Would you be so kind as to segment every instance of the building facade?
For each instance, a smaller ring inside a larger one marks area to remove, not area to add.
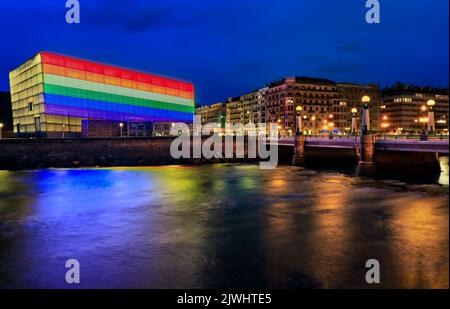
[[[196,108],[196,115],[200,117],[202,125],[211,123],[214,124],[214,131],[216,132],[223,133],[225,129],[225,126],[227,122],[227,114],[226,103],[218,103],[207,106],[203,106]]]
[[[386,118],[383,121],[383,112],[381,109],[381,92],[378,85],[367,85],[348,83],[338,83],[337,85],[339,101],[340,102],[333,107],[333,112],[336,116],[335,119],[338,127],[342,128],[343,131],[347,133],[351,131],[352,113],[352,109],[356,107],[357,111],[356,115],[357,121],[357,130],[360,130],[362,111],[362,104],[361,100],[363,96],[369,96],[371,100],[368,105],[369,109],[370,123],[370,129],[378,132],[386,128],[389,123]]]
[[[266,98],[268,90],[268,87],[265,87],[241,96],[239,98],[242,107],[240,111],[240,118],[244,120],[240,122],[244,124],[253,123],[255,126],[260,123],[266,123]]]
[[[268,88],[266,99],[266,123],[277,123],[280,136],[292,137],[295,133],[296,127],[296,108],[301,106],[302,126],[303,132],[309,134],[316,134],[325,131],[333,131],[337,132],[341,129],[335,123],[334,107],[339,103],[337,86],[334,82],[326,79],[305,77],[288,77],[270,84]]]
[[[435,121],[435,128],[438,133],[448,133],[449,125],[448,121],[449,113],[449,88],[418,87],[399,83],[383,90],[382,95],[382,103],[381,108],[382,114],[386,117],[390,124],[391,131],[401,133],[409,132],[410,133],[418,133],[426,128],[427,124],[420,121],[420,120],[428,117],[428,108],[427,104],[428,100],[434,100],[436,104],[433,108]]]
[[[10,82],[14,129],[17,135],[41,135],[46,136],[81,135],[83,123],[90,120],[123,123],[138,123],[178,121],[191,122],[195,110],[194,103],[194,86],[190,83],[79,59],[47,52],[40,52],[34,57],[10,72]]]

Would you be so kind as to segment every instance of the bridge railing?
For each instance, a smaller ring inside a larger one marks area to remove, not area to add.
[[[358,135],[345,134],[337,135],[339,134],[334,135],[322,134],[317,134],[313,135],[307,135],[305,136],[307,140],[351,140],[355,141],[359,140],[360,136]],[[399,135],[387,134],[378,134],[376,138],[378,140],[412,140],[410,141],[416,140],[420,140],[420,135],[416,134],[403,134]],[[449,141],[449,135],[439,134],[438,135],[434,134],[427,135],[427,141]],[[278,144],[292,144],[294,141],[294,137],[278,137]],[[275,140],[271,140],[271,142],[275,142]]]
[[[394,135],[384,134],[382,135],[377,135],[377,139],[382,140],[420,140],[420,135],[418,134],[410,134]],[[449,135],[439,134],[438,135],[434,134],[430,134],[428,135],[427,136],[427,140],[434,140],[438,141],[440,140],[444,141],[445,140],[449,141]]]

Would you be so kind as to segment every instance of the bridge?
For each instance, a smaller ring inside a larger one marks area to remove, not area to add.
[[[375,151],[391,151],[414,152],[419,152],[438,153],[444,155],[449,155],[449,143],[448,136],[436,136],[430,137],[425,141],[420,141],[420,136],[408,135],[394,135],[390,136],[384,135],[376,135],[375,140]],[[305,137],[304,146],[308,148],[319,148],[350,149],[360,149],[361,145],[360,136],[338,135],[331,137],[327,135],[306,135]],[[276,144],[282,146],[289,146],[294,147],[295,142],[294,138],[282,138],[277,140],[271,140],[269,144]]]
[[[345,163],[354,162],[358,162],[358,168],[362,174],[373,174],[375,167],[386,168],[394,168],[436,170],[440,168],[439,160],[439,156],[449,156],[449,143],[448,136],[428,136],[396,135],[376,135],[366,134],[358,136],[342,135],[303,135],[299,134],[292,138],[288,138],[270,141],[271,145],[277,145],[283,148],[293,148],[294,152],[292,164],[298,166],[302,166],[310,161]]]

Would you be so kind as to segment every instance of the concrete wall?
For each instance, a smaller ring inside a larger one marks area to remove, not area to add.
[[[28,169],[54,167],[71,167],[120,166],[135,166],[181,164],[227,162],[247,162],[260,160],[247,158],[239,159],[173,159],[170,153],[170,147],[173,137],[139,137],[135,138],[87,138],[23,139],[0,139],[0,169]],[[245,157],[247,157],[247,144],[244,145]],[[289,160],[293,160],[290,154]]]
[[[173,139],[163,138],[154,139],[152,138],[129,138],[125,139],[117,138],[99,138],[93,139],[81,138],[71,139],[8,139],[0,140],[0,169],[19,169],[53,167],[92,166],[110,166],[125,165],[129,166],[140,165],[148,165],[178,163],[173,161],[170,155],[170,144]]]

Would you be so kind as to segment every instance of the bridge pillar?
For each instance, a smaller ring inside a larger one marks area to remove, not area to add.
[[[293,158],[292,165],[297,166],[303,166],[304,164],[304,156],[305,146],[306,136],[302,134],[297,134],[295,135],[294,146],[294,154]]]
[[[375,152],[375,146],[376,136],[369,134],[362,134],[360,138],[360,159],[358,163],[358,174],[367,175],[373,175],[375,168],[374,156]]]

